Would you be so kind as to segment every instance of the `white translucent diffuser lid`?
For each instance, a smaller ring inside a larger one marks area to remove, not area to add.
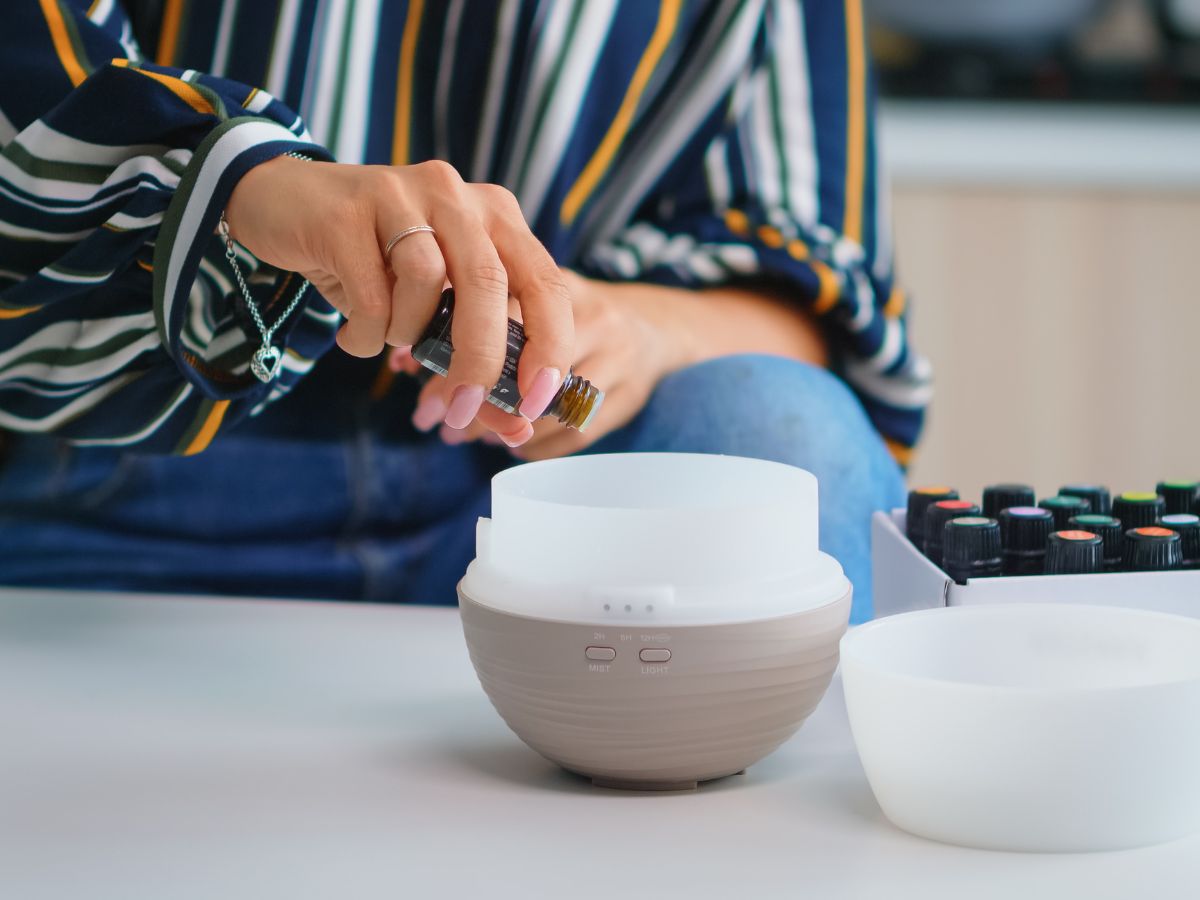
[[[479,520],[476,557],[463,580],[463,589],[472,599],[500,610],[542,618],[583,622],[694,623],[741,621],[801,611],[839,599],[850,587],[837,562],[818,550],[817,481],[809,472],[781,463],[719,455],[651,453],[580,456],[516,466],[492,478],[492,518]]]

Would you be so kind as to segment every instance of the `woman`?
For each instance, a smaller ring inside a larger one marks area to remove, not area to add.
[[[0,78],[0,422],[11,444],[0,478],[0,582],[22,584],[446,602],[472,550],[474,518],[486,513],[488,477],[510,462],[586,451],[670,450],[758,455],[810,468],[821,480],[823,546],[841,560],[856,587],[855,619],[869,617],[868,513],[901,501],[899,466],[917,437],[928,387],[927,365],[908,347],[903,294],[893,283],[858,0],[499,0],[221,0],[13,0],[6,7]],[[408,349],[430,319],[447,280],[457,293],[450,374],[418,386]],[[607,391],[606,403],[585,433],[537,417],[571,368]],[[517,375],[524,400],[517,416],[482,403],[501,368],[507,316],[522,317],[530,339]]]

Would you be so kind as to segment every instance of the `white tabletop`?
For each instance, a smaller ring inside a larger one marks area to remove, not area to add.
[[[1200,895],[1200,838],[1124,853],[1073,855],[1004,854],[939,845],[897,831],[882,818],[853,750],[838,682],[797,737],[743,775],[677,795],[605,791],[561,772],[522,745],[499,720],[474,679],[454,610],[426,608],[12,592],[0,593],[0,896],[14,900],[79,897],[161,900],[264,898],[642,898],[992,898],[1194,898]]]

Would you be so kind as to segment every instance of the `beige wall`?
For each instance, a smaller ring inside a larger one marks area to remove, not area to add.
[[[895,189],[895,219],[901,276],[913,297],[913,329],[918,345],[934,363],[938,387],[925,436],[912,469],[912,482],[949,482],[973,499],[987,482],[1016,479],[1034,484],[1041,497],[1069,481],[1100,481],[1115,490],[1150,489],[1159,478],[1200,477],[1200,193],[1012,190],[899,183]]]

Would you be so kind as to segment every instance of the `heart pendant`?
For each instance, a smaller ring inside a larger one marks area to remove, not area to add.
[[[282,355],[279,349],[270,345],[264,345],[253,354],[250,364],[251,371],[261,382],[268,383],[277,377],[282,363]]]

